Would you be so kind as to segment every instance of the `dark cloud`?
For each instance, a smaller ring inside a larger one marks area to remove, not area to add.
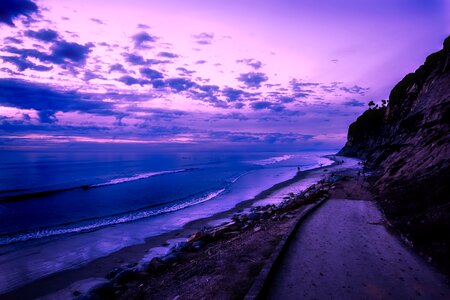
[[[0,105],[24,109],[32,109],[37,110],[40,120],[45,123],[52,123],[56,122],[55,113],[59,111],[64,112],[77,111],[102,115],[112,115],[116,114],[112,110],[112,104],[94,99],[88,95],[81,94],[75,91],[63,91],[46,85],[42,85],[25,81],[13,79],[0,79],[0,89],[3,93],[0,93]]]
[[[290,103],[295,101],[296,100],[295,97],[283,96],[281,96],[280,98],[279,96],[279,100],[284,103]]]
[[[113,72],[126,73],[127,73],[127,72],[123,66],[123,65],[118,63],[116,64],[111,65],[109,69],[109,73]]]
[[[315,92],[310,88],[314,88],[320,85],[320,83],[310,82],[305,82],[297,79],[293,79],[289,81],[293,94],[294,97],[299,98],[305,98],[309,96]]]
[[[45,63],[52,63],[65,66],[72,65],[72,64],[79,65],[84,65],[89,53],[92,52],[90,48],[94,46],[90,43],[85,45],[81,45],[76,43],[72,43],[64,41],[57,41],[50,47],[51,53],[49,54],[33,49],[25,49],[27,48],[20,49],[13,47],[8,46],[2,49],[3,51],[19,55],[22,60],[31,57],[35,58]]]
[[[22,44],[23,42],[22,40],[12,37],[6,37],[4,40],[5,43],[11,43],[18,44]]]
[[[166,80],[165,81],[166,85],[176,92],[180,92],[188,90],[191,88],[195,87],[198,85],[196,83],[184,78],[171,78]]]
[[[161,88],[165,87],[165,83],[164,81],[160,79],[155,79],[157,80],[152,80],[152,84],[153,88]]]
[[[147,44],[150,43],[156,42],[157,38],[155,36],[151,36],[151,35],[144,31],[142,31],[132,36],[132,41],[133,39],[135,48],[148,48]]]
[[[16,56],[5,56],[1,57],[4,62],[8,62],[15,65],[19,71],[23,71],[27,69],[29,69],[37,71],[48,71],[52,69],[52,67],[50,67],[42,65],[37,65],[29,61],[25,58],[20,57]]]
[[[242,100],[242,97],[247,95],[247,93],[241,90],[232,88],[230,87],[224,87],[222,91],[223,96],[225,96],[228,101],[232,102],[240,100]]]
[[[347,101],[343,103],[343,105],[353,107],[365,107],[366,104],[364,102],[358,101],[354,99]]]
[[[147,80],[138,79],[128,75],[126,75],[119,78],[118,81],[123,83],[127,85],[133,85],[137,84],[142,86],[151,82]]]
[[[97,73],[95,73],[91,71],[87,71],[84,73],[83,80],[85,81],[89,81],[93,79],[106,79],[103,76]]]
[[[162,52],[158,53],[159,58],[160,57],[169,58],[175,58],[179,57],[178,55],[173,53],[167,52]]]
[[[90,48],[94,45],[90,43],[83,45],[72,42],[60,41],[54,43],[51,49],[52,53],[49,60],[54,63],[59,64],[64,64],[69,61],[80,64],[84,64],[91,50]]]
[[[285,108],[283,105],[275,103],[273,103],[269,101],[256,101],[258,102],[253,102],[251,103],[251,107],[255,110],[269,109],[273,111],[279,112],[284,110]]]
[[[212,41],[214,38],[214,33],[208,33],[204,32],[196,35],[192,35],[193,38],[196,39],[196,43],[203,45],[207,45],[212,43]]]
[[[138,24],[137,27],[139,29],[148,29],[151,27],[145,24]]]
[[[124,53],[126,54],[123,54],[125,58],[125,61],[133,65],[144,65],[148,64],[146,60],[142,56],[134,54]]]
[[[191,76],[192,74],[196,73],[196,71],[188,70],[187,69],[182,67],[180,67],[176,68],[177,72],[178,70],[180,74],[186,76]]]
[[[340,91],[341,90],[348,93],[353,94],[358,94],[363,96],[369,89],[370,88],[366,88],[356,85],[355,85],[351,87],[340,87]]]
[[[44,110],[38,112],[38,116],[41,123],[46,123],[51,124],[59,122],[55,115],[55,113],[54,111]]]
[[[25,36],[29,37],[42,41],[47,42],[51,42],[55,41],[58,37],[58,33],[56,31],[49,29],[41,29],[38,31],[29,30],[25,31]]]
[[[140,71],[141,75],[147,78],[148,79],[154,80],[155,79],[159,79],[163,78],[163,74],[161,72],[148,68],[141,68]]]
[[[147,59],[140,55],[127,53],[126,53],[121,54],[125,57],[125,61],[131,64],[132,65],[142,65],[140,66],[148,65],[152,65],[170,63],[170,61],[168,60]]]
[[[243,63],[249,66],[250,66],[256,70],[260,69],[262,66],[262,62],[254,59],[242,59],[235,61],[238,63]]]
[[[13,22],[14,19],[20,16],[25,16],[29,17],[31,13],[32,14],[38,12],[38,7],[33,1],[29,0],[0,0],[0,23],[4,23],[10,26],[15,26]]]
[[[237,80],[242,82],[249,88],[260,88],[262,82],[268,81],[268,77],[263,73],[259,72],[248,72],[250,73],[246,73],[240,74],[240,75],[237,79]]]
[[[199,85],[198,87],[197,85],[197,90],[192,90],[190,91],[191,95],[192,98],[198,100],[211,103],[212,105],[216,107],[220,107],[224,108],[228,106],[226,102],[218,99],[218,95],[220,90],[219,86],[213,85]]]
[[[102,20],[95,18],[91,18],[90,20],[98,24],[104,25],[105,24]]]

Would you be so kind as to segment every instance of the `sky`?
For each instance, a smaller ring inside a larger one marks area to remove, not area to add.
[[[204,147],[212,145],[270,147],[297,149],[337,149],[345,143],[348,126],[365,110],[369,101],[386,99],[396,83],[423,63],[426,56],[442,48],[442,42],[450,32],[450,1],[442,0],[264,0],[164,0],[107,0],[1,0],[0,8],[0,148],[7,149],[43,147],[82,143],[90,144],[193,145]]]

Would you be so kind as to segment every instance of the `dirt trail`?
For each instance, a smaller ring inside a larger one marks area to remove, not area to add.
[[[386,230],[380,211],[371,200],[329,199],[300,226],[268,285],[267,299],[450,299],[450,289],[445,277],[438,273],[419,257],[406,248],[396,237]]]

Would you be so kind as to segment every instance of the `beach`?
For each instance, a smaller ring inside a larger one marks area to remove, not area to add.
[[[227,203],[211,201],[199,204],[205,210],[199,210],[194,206],[181,210],[182,216],[173,213],[174,219],[170,219],[171,214],[167,214],[137,221],[108,227],[81,234],[71,234],[64,236],[28,242],[31,246],[17,250],[16,243],[2,248],[1,261],[5,271],[1,274],[3,285],[15,294],[14,287],[19,287],[15,292],[23,291],[31,297],[42,296],[75,282],[87,278],[104,277],[111,269],[129,263],[136,263],[144,259],[148,260],[155,256],[159,256],[169,251],[170,247],[183,240],[193,232],[205,226],[215,226],[229,220],[234,213],[251,209],[253,205],[269,203],[280,203],[283,199],[284,188],[290,187],[290,191],[299,192],[322,178],[326,167],[298,172],[297,168],[288,168],[282,167],[283,176],[274,169],[270,169],[260,175],[265,177],[266,188],[261,191],[261,184],[249,189],[240,188],[241,197]],[[254,173],[248,175],[249,180],[259,180]],[[245,201],[238,201],[242,199],[249,199]],[[191,211],[191,215],[185,213]]]

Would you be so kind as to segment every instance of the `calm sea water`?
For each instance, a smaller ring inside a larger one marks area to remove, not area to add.
[[[263,174],[276,171],[282,174],[280,181],[294,175],[298,167],[304,169],[317,167],[324,159],[319,157],[324,153],[236,152],[189,152],[171,151],[167,153],[157,152],[107,152],[60,152],[42,151],[14,152],[2,151],[0,163],[0,246],[19,242],[93,230],[109,226],[143,219],[182,210],[195,205],[201,207],[202,203],[219,199],[236,191],[240,178],[245,177],[247,182],[253,178],[247,174],[253,172],[258,179],[252,184],[256,187],[261,184],[265,187]],[[274,180],[269,175],[268,180]]]

